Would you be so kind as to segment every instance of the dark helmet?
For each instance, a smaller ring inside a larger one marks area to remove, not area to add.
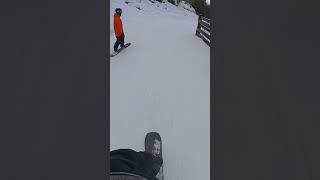
[[[121,8],[117,8],[116,7],[115,12],[121,16],[122,12],[122,9]]]

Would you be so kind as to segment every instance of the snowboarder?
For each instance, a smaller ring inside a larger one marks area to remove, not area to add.
[[[115,35],[117,39],[117,40],[114,45],[114,51],[117,52],[118,50],[118,46],[120,45],[121,47],[125,47],[124,42],[124,37],[125,37],[124,35],[122,22],[121,18],[122,10],[121,8],[117,8],[115,9],[114,20],[114,29]]]

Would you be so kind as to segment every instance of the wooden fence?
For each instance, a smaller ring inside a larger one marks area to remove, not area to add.
[[[197,28],[196,31],[196,35],[201,38],[202,38],[205,43],[209,46],[210,46],[211,37],[210,34],[210,19],[207,18],[201,15],[199,15]]]

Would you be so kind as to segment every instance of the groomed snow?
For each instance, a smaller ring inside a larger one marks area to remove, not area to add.
[[[111,0],[110,27],[110,52],[112,52],[115,39],[113,29],[113,14],[115,8],[120,7],[123,11],[122,18],[125,35],[125,42],[132,42],[131,46],[124,50],[116,56],[110,59],[111,82],[110,87],[111,112],[110,133],[111,139],[110,150],[122,148],[129,148],[139,151],[144,151],[144,137],[148,131],[158,131],[162,137],[163,143],[164,175],[166,180],[210,180],[210,174],[210,49],[195,33],[198,17],[192,11],[186,10],[187,4],[176,6],[169,3],[152,3],[148,0],[129,0],[127,5],[124,0]]]

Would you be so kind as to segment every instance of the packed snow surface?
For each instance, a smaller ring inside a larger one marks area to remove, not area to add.
[[[116,56],[110,59],[110,102],[111,110],[110,133],[111,139],[110,150],[129,148],[139,151],[144,151],[144,138],[147,132],[155,131],[161,133],[163,144],[164,176],[166,180],[210,180],[210,174],[210,49],[195,33],[197,25],[197,17],[192,7],[185,3],[175,6],[169,3],[152,2],[148,0],[111,0],[110,27],[110,52],[112,52],[115,39],[113,27],[113,14],[116,7],[122,8],[122,19],[125,36],[125,42],[131,42],[131,45]]]

